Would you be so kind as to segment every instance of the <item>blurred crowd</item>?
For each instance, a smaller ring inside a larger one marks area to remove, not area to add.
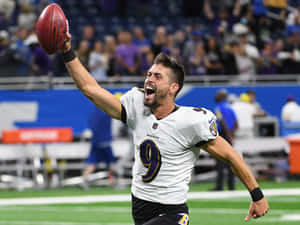
[[[195,1],[187,0],[179,1],[182,7],[175,7],[173,0],[169,10],[181,10],[184,18],[191,22],[174,29],[168,29],[168,24],[158,24],[152,32],[142,26],[120,27],[112,33],[97,33],[93,24],[85,24],[80,31],[81,37],[77,36],[74,40],[73,47],[81,61],[96,79],[102,80],[112,76],[117,77],[123,76],[144,75],[155,57],[160,52],[164,52],[176,58],[185,65],[187,74],[191,76],[212,75],[235,75],[240,80],[249,80],[253,75],[297,74],[300,68],[300,0],[235,0]],[[44,75],[63,76],[67,74],[59,52],[50,56],[45,53],[39,45],[34,30],[34,24],[41,11],[47,4],[59,1],[35,0],[0,0],[0,76],[7,76],[12,75],[25,76],[32,75],[37,76]],[[149,0],[138,6],[151,16],[151,1]],[[137,14],[138,20],[147,18]],[[121,16],[127,16],[123,9]],[[121,1],[123,5],[127,1]],[[174,16],[169,18],[170,22]]]

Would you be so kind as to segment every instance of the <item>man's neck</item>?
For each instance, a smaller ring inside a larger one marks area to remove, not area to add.
[[[157,108],[153,109],[151,109],[152,112],[155,117],[159,120],[159,119],[163,119],[164,118],[170,114],[174,111],[176,107],[174,103],[175,102],[170,102],[170,103],[159,106]]]

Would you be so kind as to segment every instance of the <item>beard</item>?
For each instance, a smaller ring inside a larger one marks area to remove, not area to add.
[[[146,93],[145,92],[144,99],[144,105],[152,109],[154,109],[161,105],[162,100],[166,98],[167,94],[167,89],[166,91],[162,91],[156,90],[156,92],[152,95],[150,99],[147,99]]]

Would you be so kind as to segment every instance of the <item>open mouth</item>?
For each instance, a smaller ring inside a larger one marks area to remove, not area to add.
[[[145,89],[145,96],[148,97],[149,97],[155,94],[155,89],[154,88],[150,86],[146,86]]]

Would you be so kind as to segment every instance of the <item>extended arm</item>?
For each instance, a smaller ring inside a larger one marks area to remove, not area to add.
[[[219,136],[214,140],[207,143],[203,146],[201,148],[205,150],[212,155],[216,157],[221,159],[229,164],[234,172],[246,186],[250,193],[255,189],[259,187],[255,179],[250,170],[244,161],[238,153],[233,149],[229,143]],[[245,219],[247,221],[251,219],[251,217],[256,218],[264,215],[268,212],[269,208],[267,201],[264,197],[257,201],[253,200],[251,204],[248,215]]]
[[[96,105],[112,117],[116,119],[121,119],[121,113],[122,107],[119,99],[106,90],[102,88],[92,76],[80,62],[77,57],[69,62],[66,62],[66,66],[70,74],[80,91],[92,101]],[[64,46],[61,50],[64,53],[68,52],[71,48],[71,38],[70,34],[67,34],[67,39]]]

